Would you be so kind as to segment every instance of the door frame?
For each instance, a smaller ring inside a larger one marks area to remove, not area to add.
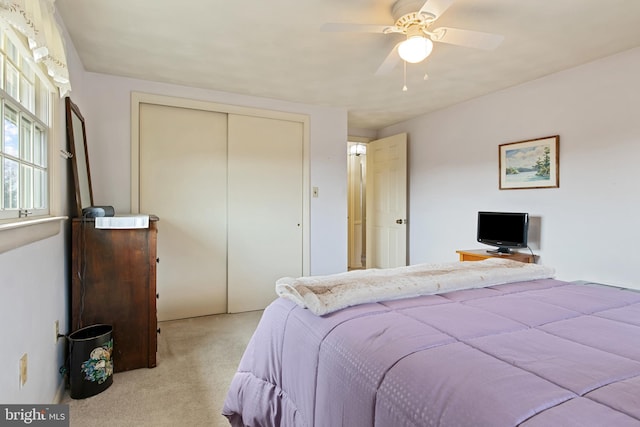
[[[303,223],[302,228],[302,271],[305,276],[309,275],[310,269],[310,200],[311,196],[310,187],[310,118],[306,114],[285,112],[233,105],[161,95],[138,92],[132,92],[131,99],[131,213],[139,213],[140,182],[139,177],[140,171],[139,164],[140,158],[139,111],[140,105],[144,103],[183,108],[260,117],[299,122],[303,125],[303,190],[302,199],[303,203],[302,212]]]

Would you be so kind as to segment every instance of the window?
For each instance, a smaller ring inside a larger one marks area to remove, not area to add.
[[[49,215],[49,166],[48,168],[51,113],[54,90],[45,73],[32,61],[30,51],[26,48],[27,42],[3,27],[0,37],[0,117],[2,117],[2,129],[0,136],[0,221],[10,221],[24,217]]]

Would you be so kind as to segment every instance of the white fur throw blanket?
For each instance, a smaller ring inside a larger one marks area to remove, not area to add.
[[[420,264],[396,268],[356,270],[348,272],[329,275],[294,278],[287,277],[277,280],[275,288],[278,295],[293,301],[301,307],[307,308],[316,315],[323,315],[353,305],[454,291],[463,289],[476,288],[521,281],[549,278],[554,276],[554,269],[546,266],[497,258],[491,258],[481,261],[454,262],[435,264]]]

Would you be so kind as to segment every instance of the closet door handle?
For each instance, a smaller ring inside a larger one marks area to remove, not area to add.
[[[396,222],[396,224],[406,224],[406,219],[398,219],[394,222]]]

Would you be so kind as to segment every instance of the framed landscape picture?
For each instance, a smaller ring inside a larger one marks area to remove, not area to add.
[[[559,188],[559,135],[542,138],[503,144],[499,145],[499,189]]]

